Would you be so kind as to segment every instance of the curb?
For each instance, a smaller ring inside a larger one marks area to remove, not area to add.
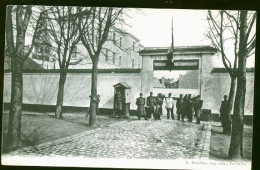
[[[209,160],[207,159],[209,159],[210,146],[211,130],[211,125],[209,124],[208,123],[205,136],[203,142],[203,147],[200,158],[205,159]]]

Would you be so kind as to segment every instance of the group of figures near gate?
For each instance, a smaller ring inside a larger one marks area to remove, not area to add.
[[[165,108],[167,112],[167,119],[171,119],[170,118],[174,120],[174,115],[173,111],[174,105],[174,100],[171,96],[171,93],[168,94],[168,97],[164,97],[160,92],[157,96],[153,96],[153,92],[150,92],[150,96],[146,98],[148,99],[143,98],[143,94],[141,92],[139,99],[138,97],[136,101],[138,117],[139,121],[143,116],[147,121],[153,115],[154,119],[156,120],[160,120],[160,116],[162,115],[163,107],[163,101],[165,101]],[[183,94],[180,94],[180,96],[177,100],[176,104],[177,114],[177,119],[180,120],[184,121],[184,118],[187,117],[188,121],[192,122],[193,115],[195,115],[197,122],[197,124],[200,124],[200,120],[201,110],[203,104],[203,100],[200,99],[200,95],[197,96],[193,98],[191,98],[191,94],[186,94],[183,98]],[[145,103],[147,106],[147,111],[145,108]]]
[[[151,91],[150,96],[144,98],[142,93],[140,93],[140,97],[136,99],[137,110],[137,114],[139,121],[142,117],[146,120],[150,119],[153,115],[154,120],[159,120],[163,112],[163,104],[165,100],[165,108],[167,112],[167,119],[174,118],[173,107],[174,109],[174,100],[171,96],[170,92],[167,97],[160,93],[155,97]],[[177,119],[184,121],[184,118],[187,117],[189,122],[192,122],[193,116],[195,114],[197,124],[200,124],[201,111],[203,104],[203,100],[201,100],[200,95],[192,98],[190,94],[186,94],[184,97],[181,93],[176,103],[177,115]],[[227,95],[224,95],[224,101],[221,102],[220,113],[220,117],[221,123],[223,127],[223,134],[231,134],[231,117],[229,113],[229,107],[227,98]],[[120,117],[123,112],[123,97],[121,93],[117,93],[115,112]],[[98,95],[98,102],[100,100]]]

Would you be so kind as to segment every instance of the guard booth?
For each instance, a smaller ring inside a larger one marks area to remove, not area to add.
[[[129,118],[130,116],[130,98],[131,90],[131,86],[125,82],[120,82],[114,85],[114,112],[116,109],[117,96],[116,98],[118,92],[120,92],[122,96],[122,107],[123,113],[122,113],[125,118]]]

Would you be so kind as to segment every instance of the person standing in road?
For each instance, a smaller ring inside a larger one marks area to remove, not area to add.
[[[182,114],[181,117],[182,121],[184,121],[184,119],[187,115],[188,117],[188,109],[187,111],[188,103],[188,97],[186,93],[183,100]]]
[[[153,95],[153,92],[150,92],[150,96],[148,97],[147,98],[147,118],[151,118],[151,115],[154,115],[156,104],[156,99]]]
[[[179,121],[182,114],[183,108],[182,109],[183,105],[183,94],[180,94],[180,98],[176,100],[178,101],[176,102],[177,114],[177,118]]]
[[[198,95],[195,100],[194,103],[194,107],[196,119],[196,123],[199,124],[200,124],[201,109],[203,104],[203,100],[200,99],[200,95]]]
[[[146,121],[147,119],[147,117],[145,109],[145,98],[143,98],[143,94],[141,93],[140,92],[140,96],[141,97],[137,98],[136,103],[137,107],[138,119],[139,120],[142,118],[140,117],[144,117]]]
[[[192,122],[193,116],[193,103],[191,98],[191,94],[189,94],[187,100],[187,104],[186,108],[187,106],[187,111],[188,121],[191,122]]]
[[[124,99],[122,94],[119,90],[116,94],[116,100],[115,98],[116,102],[115,105],[116,103],[116,112],[115,110],[116,115],[120,118],[122,115],[123,117],[123,103]]]
[[[226,134],[230,134],[231,132],[231,117],[228,112],[229,108],[228,107],[228,102],[227,97],[228,99],[227,95],[224,95],[224,101],[221,102],[220,113],[220,118],[222,122],[223,129],[223,133]]]
[[[166,107],[165,105],[167,112],[167,119],[170,119],[170,113],[171,115],[172,120],[174,120],[174,116],[173,112],[174,104],[172,96],[171,98],[171,93],[169,93],[167,98],[165,99],[166,103]]]
[[[155,116],[155,120],[160,120],[160,116],[162,115],[162,109],[163,101],[161,93],[159,93],[156,98],[156,107]]]

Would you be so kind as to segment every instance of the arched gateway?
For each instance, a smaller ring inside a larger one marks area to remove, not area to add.
[[[201,95],[202,99],[205,97],[206,99],[206,89],[208,85],[210,78],[210,74],[212,70],[212,56],[217,52],[216,49],[210,46],[189,46],[185,47],[175,47],[174,52],[173,63],[169,63],[167,56],[169,48],[145,48],[139,52],[142,57],[141,86],[141,90],[144,94],[144,96],[148,96],[150,91],[153,91],[153,70],[172,70],[174,73],[174,70],[197,70],[199,73],[197,93]]]

